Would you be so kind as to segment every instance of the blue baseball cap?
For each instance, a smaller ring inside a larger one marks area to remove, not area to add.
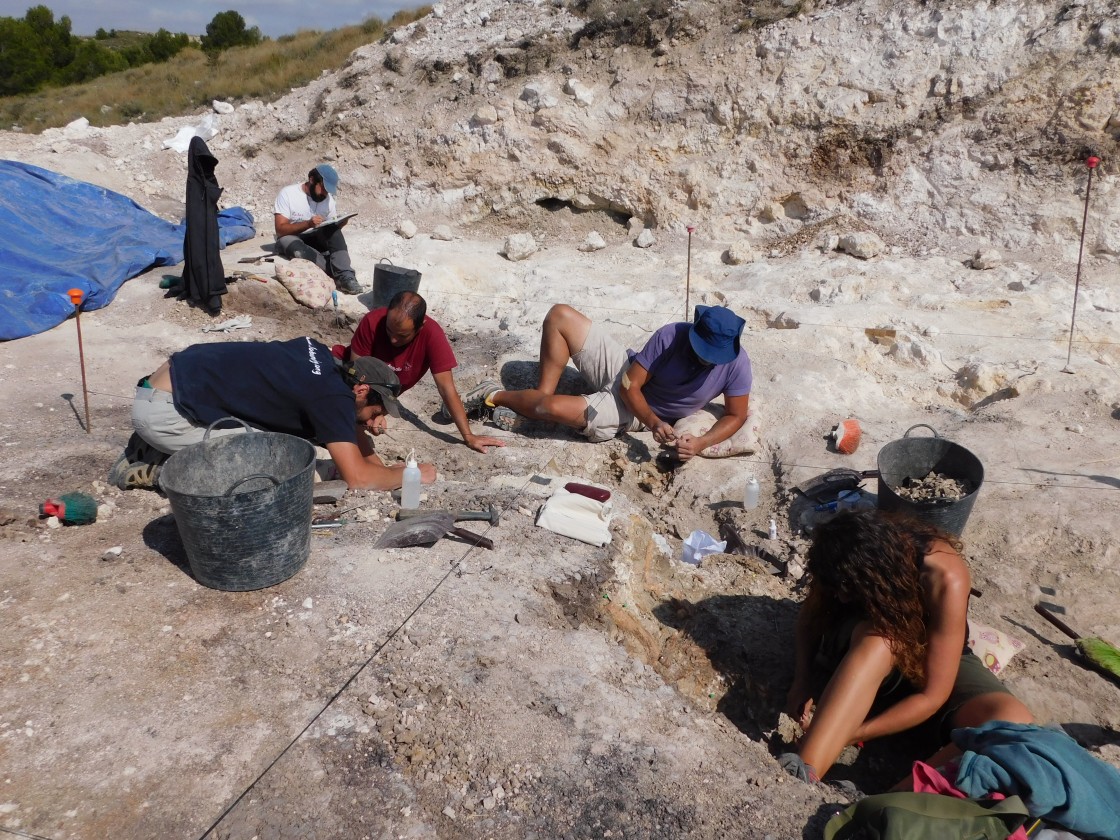
[[[689,335],[692,347],[698,357],[711,364],[724,364],[733,361],[738,355],[740,348],[740,335],[746,322],[729,309],[721,306],[706,306],[698,305],[695,309],[695,316]]]
[[[315,167],[316,171],[322,179],[323,185],[327,192],[332,196],[336,194],[339,181],[338,175],[335,169],[328,164],[320,164]]]

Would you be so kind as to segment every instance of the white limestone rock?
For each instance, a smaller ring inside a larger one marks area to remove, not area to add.
[[[452,230],[449,226],[444,224],[445,225],[437,225],[433,230],[431,236],[432,240],[445,241],[453,241],[454,237]]]
[[[492,125],[497,123],[499,119],[497,109],[492,105],[488,104],[484,104],[477,109],[471,119],[471,125],[478,127]]]
[[[586,107],[594,103],[594,94],[591,89],[574,78],[569,78],[565,84],[564,88],[564,92],[572,96],[577,104]]]
[[[757,255],[749,241],[744,239],[737,241],[730,246],[725,253],[724,261],[730,265],[738,265],[753,262],[757,259]]]
[[[640,248],[648,248],[652,246],[656,243],[656,239],[652,231],[648,228],[643,228],[641,232],[634,241],[635,245]]]
[[[417,235],[418,229],[414,222],[408,219],[404,219],[397,224],[396,233],[404,239],[411,239]]]
[[[1003,260],[1002,255],[997,249],[991,248],[977,250],[970,262],[971,267],[976,270],[987,270],[992,269],[1002,264]]]
[[[606,247],[606,243],[603,237],[596,231],[592,231],[587,236],[584,242],[579,246],[579,250],[585,252],[592,252],[600,250]]]
[[[513,262],[525,260],[538,250],[538,246],[532,235],[528,233],[519,233],[507,237],[501,252],[507,259]]]
[[[230,103],[219,100],[212,100],[212,109],[219,114],[230,114],[234,112],[234,106]]]
[[[870,259],[884,252],[886,248],[885,244],[876,234],[869,232],[856,232],[847,234],[841,236],[838,243],[838,249],[860,259]]]

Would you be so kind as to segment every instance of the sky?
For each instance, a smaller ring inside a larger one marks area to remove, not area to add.
[[[28,8],[43,4],[52,10],[56,21],[63,16],[70,16],[72,34],[93,35],[98,28],[156,32],[159,28],[201,36],[216,13],[233,9],[240,13],[248,26],[257,26],[263,35],[274,37],[294,33],[301,29],[327,30],[362,22],[373,16],[387,21],[397,10],[415,8],[424,4],[423,0],[321,0],[314,2],[302,0],[164,0],[0,0],[0,16],[23,18]]]

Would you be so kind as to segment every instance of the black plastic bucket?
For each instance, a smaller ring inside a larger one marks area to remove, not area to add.
[[[248,591],[268,587],[286,580],[302,568],[310,554],[315,448],[306,440],[285,434],[257,431],[209,439],[209,428],[203,441],[174,453],[162,467],[159,483],[169,500],[194,578],[208,587],[228,591]]]
[[[964,447],[943,438],[931,427],[924,423],[909,428],[903,438],[888,443],[882,447],[878,455],[878,506],[880,510],[905,512],[930,523],[959,537],[966,525],[984,477],[983,466],[979,459]],[[964,483],[972,488],[969,494],[958,500],[938,499],[922,501],[915,501],[899,496],[893,488],[903,486],[907,479],[921,479],[931,472],[935,472]],[[910,432],[919,427],[930,429],[934,436],[930,438],[909,437]]]
[[[417,292],[422,274],[416,270],[396,266],[383,257],[374,268],[372,299],[372,308],[386,307],[395,295],[403,291]]]

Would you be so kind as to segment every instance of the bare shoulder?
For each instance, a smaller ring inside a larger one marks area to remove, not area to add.
[[[934,591],[945,593],[952,592],[962,592],[967,593],[971,585],[970,574],[966,563],[960,553],[950,544],[942,539],[932,543],[923,560],[923,579],[927,587]]]

